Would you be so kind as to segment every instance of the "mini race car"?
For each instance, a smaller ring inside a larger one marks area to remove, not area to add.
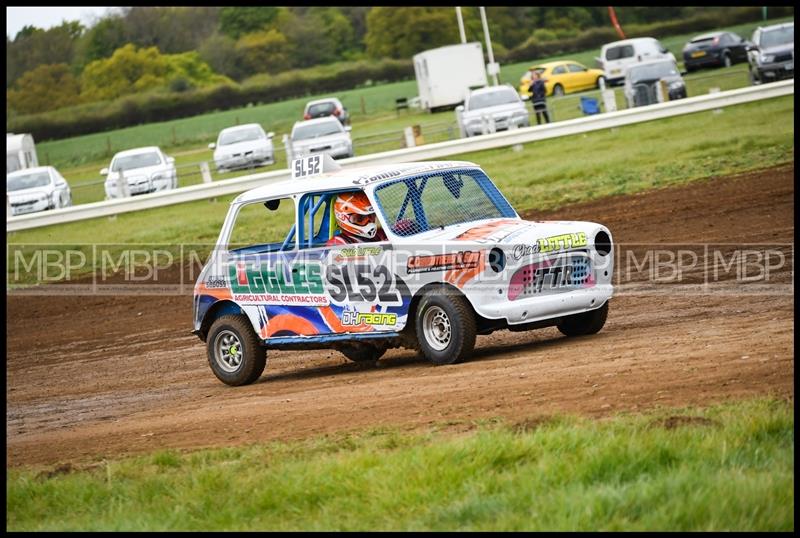
[[[352,361],[376,361],[391,347],[417,348],[434,365],[455,363],[470,356],[478,336],[502,329],[517,331],[555,326],[567,336],[594,334],[604,326],[612,293],[613,243],[608,228],[588,221],[523,221],[478,164],[467,162],[423,162],[343,169],[327,155],[315,155],[293,161],[291,179],[256,188],[239,195],[232,203],[215,246],[193,289],[194,333],[207,344],[208,361],[216,377],[230,386],[255,382],[265,369],[267,350],[335,348]],[[352,244],[328,244],[339,231],[333,212],[334,201],[341,193],[365,193],[373,207],[385,240]]]

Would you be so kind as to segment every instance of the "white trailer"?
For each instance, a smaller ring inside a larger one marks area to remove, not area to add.
[[[487,86],[487,77],[482,47],[479,41],[441,47],[416,54],[413,59],[421,107],[429,111],[446,108],[452,108],[463,102],[469,89]]]
[[[7,133],[7,174],[17,170],[30,168],[39,166],[34,141],[32,135],[28,134],[21,134]]]

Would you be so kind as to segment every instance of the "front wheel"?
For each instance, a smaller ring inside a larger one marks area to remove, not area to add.
[[[209,364],[216,377],[224,383],[233,386],[237,386],[249,384],[257,380],[265,369],[266,363],[266,348],[262,346],[254,331],[247,317],[243,315],[224,315],[215,320],[209,331],[207,339],[207,352]]]
[[[604,305],[597,309],[582,313],[569,316],[563,319],[557,326],[558,330],[567,336],[578,336],[594,334],[600,331],[603,327],[607,319],[609,304],[608,300]]]
[[[723,66],[727,68],[732,66],[732,61],[730,55],[726,52],[723,56]]]
[[[420,301],[417,311],[415,326],[417,339],[421,350],[427,359],[435,365],[453,364],[467,358],[474,349],[476,337],[476,326],[475,317],[471,307],[464,297],[443,288],[427,292]]]
[[[564,95],[565,93],[564,89],[560,84],[556,84],[553,89],[553,95],[556,97],[560,97]]]

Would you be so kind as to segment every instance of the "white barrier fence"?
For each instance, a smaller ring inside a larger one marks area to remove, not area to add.
[[[343,168],[436,159],[467,153],[499,148],[666,118],[794,94],[794,79],[710,94],[636,108],[600,114],[549,124],[511,130],[470,138],[453,140],[356,157],[337,161]],[[235,194],[272,182],[291,179],[289,168],[282,170],[255,174],[128,198],[85,204],[44,212],[7,218],[7,232],[16,231],[106,216]]]

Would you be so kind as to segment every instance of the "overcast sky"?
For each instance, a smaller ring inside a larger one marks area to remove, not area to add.
[[[13,39],[24,26],[31,25],[43,29],[47,29],[61,24],[63,20],[71,21],[78,20],[88,27],[95,19],[105,14],[109,10],[117,8],[109,7],[94,7],[7,7],[7,36]]]

